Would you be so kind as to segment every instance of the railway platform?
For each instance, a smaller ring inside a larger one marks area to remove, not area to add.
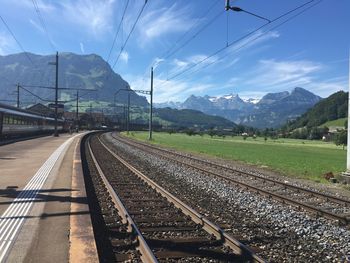
[[[79,146],[83,133],[70,135],[64,133],[59,137],[44,137],[0,146],[0,262],[98,262],[98,257],[91,224],[90,213],[86,195],[81,163]]]

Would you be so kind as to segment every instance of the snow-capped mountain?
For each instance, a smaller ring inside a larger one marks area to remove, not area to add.
[[[297,87],[291,92],[286,91],[275,93],[269,93],[260,99],[252,99],[252,98],[244,100],[240,98],[238,94],[230,94],[216,97],[212,96],[198,96],[192,95],[182,103],[169,102],[155,105],[155,107],[167,107],[181,109],[192,109],[201,111],[207,114],[221,116],[226,118],[238,124],[244,124],[250,126],[262,128],[267,127],[277,127],[283,124],[289,119],[293,119],[302,114],[308,109],[322,99],[320,97],[302,88]]]

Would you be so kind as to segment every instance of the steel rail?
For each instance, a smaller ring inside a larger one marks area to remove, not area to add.
[[[237,253],[238,255],[248,259],[251,262],[267,262],[261,258],[257,255],[248,247],[237,240],[225,232],[218,226],[207,219],[177,198],[152,180],[125,161],[124,159],[117,155],[105,144],[98,138],[102,146],[103,146],[118,160],[122,163],[136,175],[169,201],[182,211],[185,215],[190,216],[192,220],[196,223],[201,225],[204,230],[210,234],[214,235],[218,240],[222,240],[223,244],[227,246]]]
[[[278,181],[273,179],[260,176],[252,173],[241,171],[240,170],[228,167],[212,162],[200,159],[192,156],[188,156],[162,148],[149,144],[125,138],[125,139],[129,144],[132,140],[132,143],[141,145],[161,151],[184,158],[192,160],[208,165],[214,166],[217,168],[230,171],[232,172],[239,173],[257,178],[274,184],[278,184],[283,186],[286,188],[290,188],[302,192],[313,195],[314,196],[323,198],[345,206],[350,206],[350,201],[334,196],[329,195],[322,193],[320,193],[310,189],[306,189],[301,187]],[[123,138],[120,135],[119,138]],[[111,136],[115,138],[115,136]]]
[[[135,232],[138,242],[137,250],[139,250],[141,254],[140,258],[141,258],[142,262],[149,263],[153,263],[151,262],[157,263],[158,261],[146,242],[142,234],[131,217],[120,199],[116,193],[106,177],[103,172],[94,155],[90,145],[90,138],[88,144],[88,149],[95,166],[104,184],[107,189],[110,196],[118,211],[118,212],[122,219],[122,222],[127,225],[129,232]]]
[[[194,169],[200,170],[201,172],[218,177],[236,184],[237,185],[244,186],[245,188],[280,201],[295,206],[299,209],[303,208],[307,211],[314,213],[318,216],[322,216],[330,219],[339,221],[339,224],[343,225],[347,225],[350,220],[346,217],[324,210],[302,202],[297,201],[285,196],[271,192],[243,182],[239,181],[227,176],[216,173],[217,172],[209,171],[201,167],[178,160],[169,157],[158,153],[158,155],[169,160],[176,162],[179,164],[186,165]],[[137,144],[147,147],[166,152],[170,154],[184,158],[198,161],[204,164],[214,165],[222,169],[226,169],[233,172],[245,174],[262,180],[271,182],[275,184],[281,185],[285,188],[290,188],[294,190],[319,197],[336,202],[338,201],[346,205],[344,206],[349,206],[350,202],[346,200],[339,198],[320,193],[281,182],[271,179],[252,174],[223,166],[195,158],[175,153],[171,151],[159,148],[148,144],[136,142],[134,141],[130,142],[131,140],[122,138],[119,136],[118,138],[124,142],[130,145],[140,148]],[[116,139],[118,137],[112,136]],[[152,153],[151,150],[147,152]],[[148,151],[143,149],[141,150]]]

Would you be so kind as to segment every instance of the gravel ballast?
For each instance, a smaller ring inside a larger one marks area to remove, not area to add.
[[[112,138],[110,134],[105,134],[104,138],[118,153],[151,178],[166,189],[216,223],[223,226],[226,231],[256,250],[258,254],[271,262],[347,262],[347,257],[350,253],[350,232],[347,228],[338,226],[333,221],[322,218],[316,218],[294,208],[234,186],[220,179],[211,177],[189,168],[144,152],[135,149]]]

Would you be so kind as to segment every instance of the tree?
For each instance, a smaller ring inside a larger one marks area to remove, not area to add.
[[[213,129],[212,130],[211,128],[208,132],[208,134],[212,139],[213,137],[216,133]]]
[[[263,133],[263,136],[266,137],[268,137],[269,133],[269,129],[267,128],[266,127]]]
[[[190,136],[195,135],[195,131],[192,129],[187,129],[185,132],[186,134]]]
[[[168,132],[170,135],[176,132],[175,131],[174,129],[173,129],[169,129]]]
[[[323,134],[323,129],[321,128],[316,127],[312,127],[309,134],[309,139],[314,140],[318,140],[322,138]]]
[[[347,145],[347,130],[342,130],[340,131],[336,134],[335,139],[334,141],[336,145],[342,145],[344,150],[344,146]]]

